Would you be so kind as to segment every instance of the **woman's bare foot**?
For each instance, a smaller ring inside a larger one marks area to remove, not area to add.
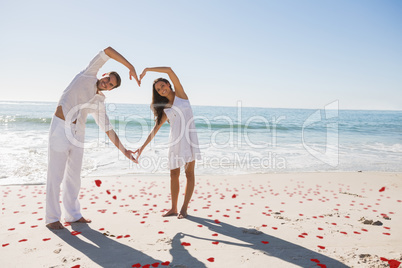
[[[178,219],[182,219],[187,217],[188,216],[187,212],[183,211],[182,210],[178,216]]]
[[[89,219],[87,219],[83,217],[80,218],[80,219],[74,222],[75,223],[90,223],[93,222]]]
[[[177,216],[178,215],[177,210],[172,209],[170,210],[166,213],[161,216],[165,217],[172,216]]]
[[[61,221],[57,221],[57,222],[50,223],[45,226],[49,228],[49,229],[56,230],[64,229],[63,225],[59,222]]]

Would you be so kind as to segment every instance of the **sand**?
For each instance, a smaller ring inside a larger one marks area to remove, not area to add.
[[[196,186],[189,210],[189,218],[160,217],[170,206],[169,175],[133,175],[83,178],[80,199],[83,215],[94,221],[89,224],[67,224],[64,230],[52,231],[45,227],[45,185],[1,186],[2,208],[0,227],[0,253],[1,267],[256,267],[401,267],[402,254],[402,173],[312,173],[260,174],[217,176],[197,176]],[[184,191],[185,177],[181,176],[181,190]],[[178,205],[184,201],[181,194]]]

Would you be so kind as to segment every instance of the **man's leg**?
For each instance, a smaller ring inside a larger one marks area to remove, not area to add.
[[[52,229],[62,229],[63,227],[60,222],[61,215],[60,204],[60,186],[63,179],[66,163],[68,156],[68,142],[63,135],[64,129],[63,123],[65,122],[57,118],[52,120],[49,137],[48,154],[48,170],[47,174],[46,197],[46,215],[45,220],[48,227]]]
[[[65,210],[65,218],[67,222],[72,222],[79,221],[82,217],[80,210],[80,205],[78,199],[78,197],[81,185],[81,173],[83,154],[83,149],[76,146],[72,145],[67,163],[62,189],[63,189],[62,196],[63,203]]]

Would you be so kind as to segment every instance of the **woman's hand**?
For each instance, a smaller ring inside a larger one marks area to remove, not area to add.
[[[136,160],[138,164],[138,160],[141,154],[144,149],[144,147],[142,147],[138,148],[136,151],[135,150],[133,154],[137,154],[137,160]]]
[[[141,74],[140,77],[140,82],[142,79],[145,75],[147,71],[147,68],[145,68]]]

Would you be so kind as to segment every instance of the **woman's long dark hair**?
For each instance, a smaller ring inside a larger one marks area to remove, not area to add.
[[[159,94],[155,88],[156,83],[160,81],[162,81],[169,84],[169,85],[171,89],[170,83],[167,79],[161,78],[159,78],[155,80],[154,79],[153,86],[152,100],[151,107],[152,112],[153,110],[155,120],[158,125],[160,124],[163,115],[164,109],[169,101],[168,98],[164,97]]]

